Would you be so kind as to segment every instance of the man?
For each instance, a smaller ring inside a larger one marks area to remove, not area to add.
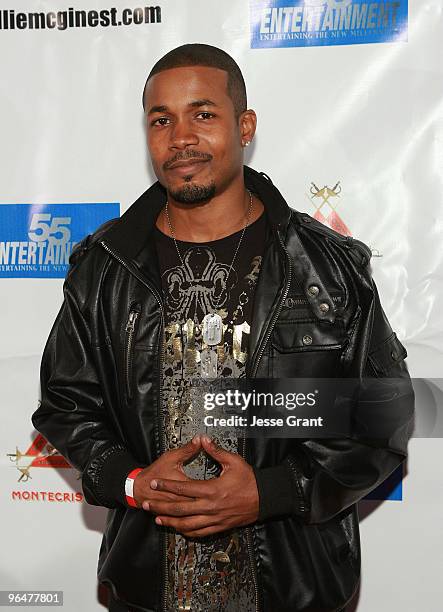
[[[98,578],[112,589],[110,610],[323,611],[343,610],[357,589],[360,571],[360,549],[356,503],[379,484],[405,459],[413,400],[404,349],[385,317],[369,268],[370,250],[362,243],[328,229],[308,215],[291,209],[268,177],[243,165],[244,149],[254,138],[257,115],[247,107],[245,86],[239,67],[227,53],[209,45],[191,44],[172,50],[156,63],[148,77],[143,95],[149,154],[158,180],[120,218],[109,221],[75,247],[64,286],[64,301],[45,346],[41,368],[41,404],[32,417],[33,424],[81,473],[86,502],[111,508],[99,557]],[[221,430],[214,441],[205,435],[200,382],[216,378],[340,377],[401,377],[408,382],[403,421],[387,440],[274,438],[240,439]]]

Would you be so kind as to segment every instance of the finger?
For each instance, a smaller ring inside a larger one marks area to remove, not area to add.
[[[227,465],[231,463],[236,460],[237,455],[226,450],[221,447],[213,442],[209,436],[203,435],[201,439],[202,446],[207,453],[219,463],[223,465]]]
[[[206,500],[197,500],[199,501],[179,502],[172,502],[152,501],[143,503],[143,507],[153,513],[159,515],[163,515],[173,517],[178,517],[207,514],[211,514],[216,508],[211,508]]]
[[[163,491],[156,491],[151,489],[148,491],[148,495],[146,498],[146,502],[155,501],[168,502],[191,501],[195,500],[194,496],[189,496],[180,495]]]
[[[178,448],[174,449],[170,451],[178,461],[185,461],[190,459],[196,455],[200,451],[201,447],[201,437],[197,434],[186,444]]]
[[[187,496],[165,491],[155,490],[149,485],[153,479],[152,475],[151,477],[147,476],[146,479],[146,484],[140,492],[140,496],[143,500],[148,502],[152,500],[157,501],[188,501],[196,499],[194,495]],[[184,482],[188,481],[192,482],[192,479],[185,479]]]
[[[193,480],[187,481],[168,479],[161,479],[157,478],[152,480],[150,484],[151,488],[160,491],[164,491],[178,495],[197,498],[203,498],[212,497],[214,494],[214,489],[215,485],[210,480],[206,481]]]
[[[165,526],[173,528],[182,533],[203,529],[214,526],[217,524],[213,517],[205,515],[200,515],[189,517],[171,517],[162,515],[156,517],[155,522],[158,525]]]

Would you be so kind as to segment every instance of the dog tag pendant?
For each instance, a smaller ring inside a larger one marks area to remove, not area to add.
[[[217,345],[221,342],[222,338],[222,332],[223,328],[222,319],[220,315],[216,313],[211,313],[206,315],[203,319],[203,341],[209,346]]]
[[[201,378],[217,378],[217,364],[218,360],[216,351],[210,348],[206,348],[201,351]]]

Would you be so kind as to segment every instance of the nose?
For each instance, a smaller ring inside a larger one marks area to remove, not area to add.
[[[191,123],[185,119],[181,119],[177,118],[170,133],[170,149],[183,149],[190,145],[198,145],[199,141],[198,137]]]

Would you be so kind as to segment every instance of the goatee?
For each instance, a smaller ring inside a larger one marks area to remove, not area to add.
[[[174,200],[181,203],[190,203],[188,204],[200,203],[212,198],[216,193],[216,184],[212,181],[206,185],[201,185],[192,183],[186,184],[179,188],[173,191],[171,189],[170,193]],[[186,180],[189,177],[185,177]]]

